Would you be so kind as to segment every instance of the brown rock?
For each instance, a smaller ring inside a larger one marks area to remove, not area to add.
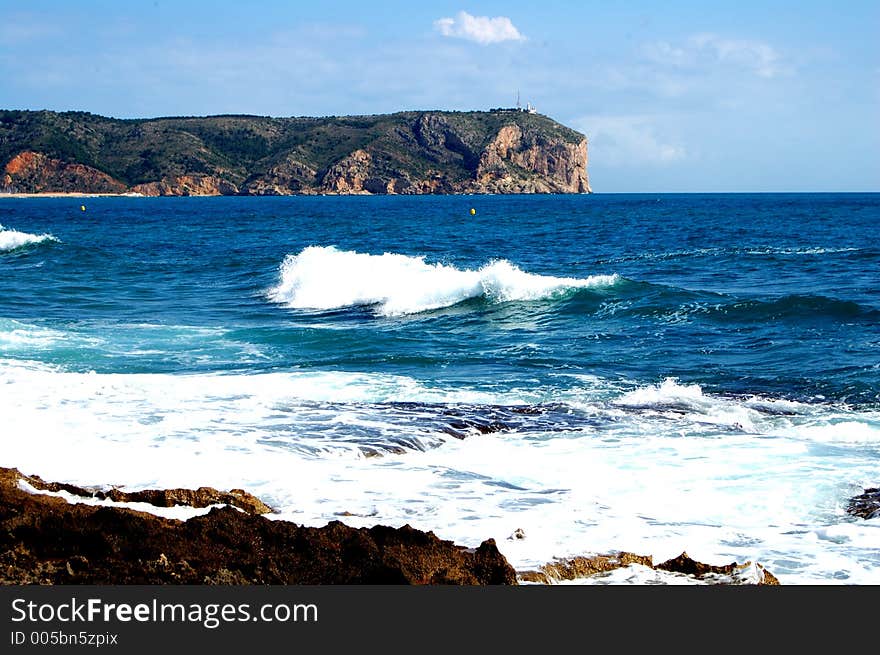
[[[714,574],[729,575],[735,571],[738,566],[736,562],[726,565],[719,566],[704,564],[696,561],[689,557],[685,551],[682,554],[675,558],[666,561],[657,565],[656,568],[662,570],[700,577],[709,574]]]
[[[720,566],[705,564],[694,560],[684,552],[677,557],[657,565],[655,569],[681,573],[701,579],[711,578],[713,576],[724,576],[730,578],[735,578],[737,574],[742,572],[750,565],[750,561],[740,565],[735,562]],[[758,563],[758,568],[762,575],[762,580],[757,584],[779,586],[779,580]]]
[[[98,498],[102,500],[107,499],[117,502],[138,502],[150,504],[159,507],[172,507],[180,505],[202,508],[217,504],[229,504],[252,514],[265,514],[274,511],[259,499],[243,490],[235,489],[225,492],[209,487],[201,487],[196,490],[184,489],[143,490],[139,491],[125,492],[115,488],[105,491],[95,488],[89,489],[70,484],[44,481],[38,476],[27,476],[19,473],[19,478],[27,482],[37,489],[56,492],[64,491],[77,496]]]
[[[541,135],[526,133],[517,125],[511,124],[501,128],[481,154],[475,174],[476,187],[480,192],[545,193],[591,193],[587,172],[587,142],[584,138],[578,144],[549,140]]]
[[[24,151],[12,158],[5,166],[4,187],[15,188],[22,193],[39,193],[76,191],[82,193],[122,193],[126,191],[126,185],[99,170],[80,163],[70,163],[51,158],[39,152]]]
[[[614,554],[585,557],[581,556],[567,559],[558,559],[541,567],[535,571],[526,571],[518,573],[519,581],[548,584],[562,580],[570,580],[604,573],[633,564],[638,564],[654,569],[684,574],[700,580],[717,584],[744,584],[742,576],[751,563],[738,564],[734,563],[719,566],[706,564],[691,559],[686,553],[660,564],[654,565],[651,557],[638,555],[627,552],[621,552]],[[761,565],[756,564],[762,579],[756,584],[763,585],[779,585],[779,580]]]
[[[59,498],[26,493],[17,486],[20,479],[36,479],[21,475],[16,469],[0,469],[0,584],[390,584],[516,584],[515,572],[490,539],[475,549],[462,547],[406,525],[399,529],[383,526],[355,529],[336,521],[318,529],[244,513],[230,507],[214,508],[207,514],[181,522],[127,509],[70,504]]]
[[[238,188],[232,183],[216,176],[204,175],[183,175],[172,178],[166,178],[160,181],[141,184],[131,187],[131,192],[146,196],[205,196],[234,195],[238,193]]]
[[[537,582],[546,584],[561,580],[570,580],[607,572],[615,569],[633,564],[641,564],[653,568],[651,556],[642,556],[626,552],[606,555],[580,556],[564,559],[558,559],[544,565],[537,571],[528,571],[517,574],[522,581]]]
[[[358,149],[329,168],[323,176],[321,185],[323,190],[334,193],[350,194],[355,193],[361,193],[365,191],[363,184],[370,174],[372,163],[372,156],[364,150]]]

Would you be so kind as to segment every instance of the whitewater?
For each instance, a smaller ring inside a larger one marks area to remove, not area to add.
[[[280,268],[280,283],[268,291],[268,298],[293,308],[331,309],[359,305],[376,305],[380,314],[388,316],[416,313],[450,306],[471,298],[485,298],[497,302],[547,299],[574,289],[613,285],[620,279],[615,274],[591,276],[585,279],[562,278],[529,274],[504,259],[489,263],[476,270],[461,270],[438,263],[428,265],[423,257],[410,257],[393,253],[378,255],[340,251],[334,247],[308,247],[298,254],[287,256]]]
[[[26,246],[49,241],[56,241],[57,239],[50,234],[31,234],[5,228],[0,223],[0,252],[9,252]]]
[[[873,236],[880,214],[877,194],[713,195],[530,197],[171,199],[95,198],[87,220],[65,199],[0,202],[0,351],[0,463],[51,480],[134,489],[165,487],[246,488],[277,510],[271,517],[316,526],[336,519],[357,527],[408,524],[471,547],[490,537],[517,570],[528,570],[557,558],[625,550],[665,560],[683,552],[705,563],[759,562],[786,584],[880,584],[880,518],[862,519],[846,511],[851,498],[880,483],[880,253]],[[578,584],[678,584],[682,579],[633,566],[610,576],[577,580]],[[479,201],[476,218],[466,210]]]

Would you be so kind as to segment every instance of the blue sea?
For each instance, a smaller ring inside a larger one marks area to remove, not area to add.
[[[759,562],[786,584],[880,584],[880,517],[867,520],[846,514],[847,500],[880,482],[880,194],[597,194],[566,196],[486,196],[218,198],[6,198],[0,205],[0,463],[51,480],[135,488],[215,486],[247,489],[278,510],[274,517],[314,526],[336,519],[355,526],[408,524],[469,547],[491,537],[518,571],[558,558],[626,550],[664,560],[682,553],[712,564]],[[674,583],[687,581],[636,565],[583,583]]]

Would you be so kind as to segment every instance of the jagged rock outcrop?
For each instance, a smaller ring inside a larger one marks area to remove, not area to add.
[[[587,174],[587,145],[586,138],[575,144],[549,139],[536,132],[524,132],[517,124],[503,126],[481,154],[475,175],[476,183],[475,190],[488,193],[585,193],[591,191]]]
[[[360,194],[366,192],[379,192],[383,185],[370,178],[373,166],[372,157],[366,150],[358,149],[330,167],[324,175],[321,184],[321,190],[326,192],[346,194]],[[368,188],[364,188],[365,182]]]
[[[655,565],[652,557],[625,552],[619,553],[558,559],[541,566],[538,570],[519,572],[518,579],[523,582],[550,584],[564,580],[571,580],[605,574],[617,569],[633,565],[640,565],[651,569],[689,576],[698,581],[710,584],[752,584],[774,586],[780,585],[778,579],[760,564],[748,562],[741,564],[735,562],[725,565],[710,565],[693,560],[686,552],[677,557]]]
[[[222,491],[209,487],[200,487],[195,490],[178,488],[153,490],[152,489],[126,492],[116,488],[105,490],[98,488],[87,488],[65,483],[47,482],[38,476],[29,476],[18,473],[18,478],[38,490],[57,492],[62,491],[85,498],[109,499],[115,502],[136,502],[145,503],[159,507],[172,507],[178,505],[202,508],[217,504],[228,504],[248,513],[257,515],[271,513],[272,509],[255,496],[241,489],[232,489],[228,491]]]
[[[743,575],[750,566],[751,562],[740,564],[735,562],[725,565],[711,565],[695,561],[684,551],[680,556],[655,565],[655,569],[692,576],[698,579],[718,583],[744,583]],[[756,584],[771,586],[779,586],[779,580],[760,564],[756,563],[755,567],[758,577]]]
[[[232,183],[216,176],[200,175],[183,175],[172,178],[136,185],[130,188],[130,192],[145,196],[205,196],[234,195],[238,194],[238,188]]]
[[[0,111],[0,164],[6,161],[2,188],[23,192],[127,192],[150,196],[207,195],[531,193],[589,193],[587,140],[583,135],[541,115],[511,110],[495,110],[487,112],[408,112],[371,116],[281,119],[249,116],[220,116],[200,118],[170,118],[122,121],[83,113]]]
[[[863,493],[851,498],[847,505],[846,510],[851,515],[866,519],[880,518],[880,488],[866,488]]]
[[[523,571],[518,574],[519,579],[525,582],[533,582],[547,584],[562,580],[570,580],[587,577],[634,564],[640,564],[653,568],[651,556],[641,556],[626,552],[621,552],[611,555],[580,556],[569,558],[562,558],[548,563],[533,571]]]
[[[355,529],[334,520],[323,527],[312,528],[250,514],[226,506],[186,521],[170,520],[125,508],[70,504],[61,498],[29,493],[18,487],[23,476],[16,469],[0,469],[0,584],[465,584],[469,585],[516,584],[515,572],[490,539],[475,548],[465,548],[405,525],[400,529],[383,526]]]
[[[49,157],[39,152],[23,151],[16,155],[5,164],[2,187],[16,190],[21,193],[38,193],[58,191],[74,190],[85,193],[121,193],[127,190],[126,185],[103,172],[92,167],[79,163],[66,162]]]

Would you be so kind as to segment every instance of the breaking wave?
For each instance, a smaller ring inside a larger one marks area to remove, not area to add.
[[[38,235],[21,232],[4,228],[4,226],[0,224],[0,253],[15,250],[27,246],[49,241],[58,241],[58,239],[50,234],[42,234]]]
[[[484,298],[496,302],[540,300],[563,295],[573,290],[614,286],[621,278],[617,274],[590,276],[586,278],[565,278],[532,274],[505,260],[495,260],[476,270],[460,269],[448,265],[427,263],[424,258],[392,253],[375,255],[315,246],[306,248],[297,255],[288,255],[280,267],[280,282],[267,291],[271,300],[292,308],[326,310],[361,305],[377,306],[378,313],[387,316],[404,315],[447,307],[472,298]]]
[[[734,429],[741,432],[766,436],[770,435],[814,442],[880,443],[880,415],[875,411],[858,411],[842,405],[809,403],[756,396],[740,397],[706,394],[698,384],[683,384],[674,378],[666,378],[661,384],[638,387],[612,400],[611,405],[647,416],[661,417],[673,421],[675,426],[671,432],[679,431],[702,430],[709,426]]]

